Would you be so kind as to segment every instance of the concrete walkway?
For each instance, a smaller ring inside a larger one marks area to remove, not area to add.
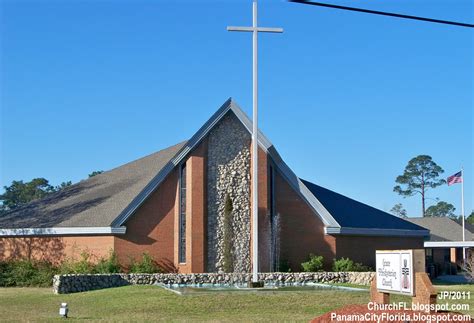
[[[442,275],[437,277],[436,276],[436,280],[450,283],[461,284],[467,284],[471,282],[463,275]]]

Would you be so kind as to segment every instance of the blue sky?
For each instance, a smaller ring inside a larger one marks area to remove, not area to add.
[[[95,170],[107,170],[189,138],[228,97],[232,96],[247,113],[251,115],[251,36],[246,33],[228,33],[226,25],[249,25],[251,21],[251,1],[15,1],[2,0],[1,5],[1,79],[0,186],[9,185],[12,180],[30,180],[35,177],[45,177],[55,184],[68,180],[79,181]],[[473,29],[339,11],[279,1],[260,1],[259,6],[259,25],[285,28],[283,35],[265,34],[259,37],[260,126],[292,169],[301,177],[386,211],[396,203],[402,202],[412,217],[422,214],[419,196],[404,199],[392,191],[396,176],[401,174],[408,160],[419,154],[428,154],[451,175],[464,165],[466,208],[468,215],[473,207]],[[471,0],[418,0],[350,1],[334,0],[330,3],[473,23],[474,6]],[[460,185],[440,187],[428,193],[429,198],[438,197],[455,205],[460,213]]]

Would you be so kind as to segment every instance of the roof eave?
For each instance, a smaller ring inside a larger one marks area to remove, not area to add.
[[[474,241],[425,241],[424,243],[424,247],[427,248],[451,248],[462,247],[466,248],[467,247],[469,248],[474,247]]]
[[[124,225],[119,227],[62,227],[40,228],[31,228],[9,229],[0,229],[0,236],[47,236],[86,235],[107,235],[126,234],[126,228]]]
[[[359,228],[343,227],[337,228],[329,227],[325,227],[325,234],[332,235],[353,235],[376,236],[404,237],[427,237],[430,235],[429,230],[419,230],[397,229],[392,229],[370,228]]]

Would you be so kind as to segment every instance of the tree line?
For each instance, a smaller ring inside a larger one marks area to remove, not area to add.
[[[455,214],[456,208],[450,203],[436,199],[436,203],[426,208],[427,192],[447,183],[441,176],[445,171],[433,161],[431,156],[425,155],[420,155],[411,159],[406,166],[402,174],[395,179],[396,184],[392,190],[405,198],[418,195],[421,199],[422,213],[422,217],[439,217],[444,216],[457,219],[459,217]],[[64,182],[55,186],[51,185],[47,179],[43,178],[36,178],[28,182],[18,181],[13,181],[10,186],[4,186],[5,192],[0,195],[0,215],[19,207],[34,200],[39,199],[72,185],[71,181]],[[401,203],[396,203],[390,211],[394,215],[405,218],[408,216],[406,210]],[[467,219],[470,223],[474,224],[474,211],[473,210]],[[88,175],[89,178],[102,173],[104,171],[94,171]]]
[[[60,184],[55,186],[51,185],[47,179],[43,178],[35,178],[28,182],[25,182],[21,180],[14,180],[10,186],[4,186],[5,192],[0,195],[0,199],[1,203],[0,208],[0,215],[4,214],[35,200],[43,198],[51,194],[62,190],[72,185],[72,181],[63,182]],[[104,171],[94,171],[87,176],[90,178],[102,173]]]

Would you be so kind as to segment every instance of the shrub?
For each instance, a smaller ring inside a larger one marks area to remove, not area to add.
[[[322,271],[323,267],[323,256],[316,256],[312,254],[309,255],[309,259],[307,262],[303,262],[301,265],[303,269],[304,272],[311,272]]]
[[[9,264],[6,262],[0,262],[0,286],[4,287],[7,286],[6,282],[8,278],[9,274],[10,268]]]
[[[60,274],[98,274],[117,273],[121,272],[121,268],[116,254],[113,250],[110,250],[108,258],[100,258],[96,265],[92,260],[92,256],[89,252],[85,251],[82,252],[79,260],[75,261],[70,259],[66,259],[60,266],[59,270]]]
[[[33,281],[37,271],[34,265],[31,261],[27,260],[21,260],[10,263],[11,266],[6,281],[6,286],[28,286]]]
[[[109,254],[109,257],[105,259],[101,258],[94,268],[94,272],[97,273],[119,273],[121,270],[121,268],[116,254],[112,249]]]
[[[352,271],[357,272],[364,272],[375,271],[369,266],[367,266],[360,263],[354,263],[354,266]]]
[[[68,258],[59,266],[55,266],[48,262],[42,261],[33,261],[25,259],[21,260],[13,260],[5,262],[0,262],[0,287],[8,287],[12,286],[24,287],[29,286],[44,287],[51,286],[54,274],[80,274],[103,273],[117,273],[121,271],[116,254],[111,250],[108,258],[102,258],[96,265],[91,261],[92,255],[86,251],[82,252],[79,261],[74,261]],[[141,269],[153,267],[148,265],[149,259],[144,256],[144,261],[140,262]]]
[[[91,260],[91,254],[86,251],[82,251],[80,257],[80,261],[75,261],[67,259],[62,263],[59,270],[61,274],[90,274],[95,273],[95,267]]]
[[[332,270],[336,272],[345,272],[352,271],[353,265],[354,267],[354,263],[351,259],[342,257],[343,258],[337,259],[339,260],[334,259]]]
[[[52,285],[53,276],[58,274],[58,268],[52,264],[44,261],[45,262],[39,262],[35,264],[36,272],[35,274],[26,286],[48,287]]]
[[[343,258],[343,257],[337,260],[335,259],[333,263],[333,271],[338,272],[354,272],[371,271],[371,268],[360,263],[356,263],[352,260],[348,258]]]
[[[130,267],[129,272],[134,273],[152,273],[163,272],[153,259],[146,251],[142,256],[142,259],[139,261],[132,260]]]
[[[17,261],[12,261],[0,263],[0,286],[5,287],[20,286],[18,287],[33,286],[42,287],[51,286],[53,277],[57,272],[57,268],[47,262],[36,262],[29,260],[15,260]]]

